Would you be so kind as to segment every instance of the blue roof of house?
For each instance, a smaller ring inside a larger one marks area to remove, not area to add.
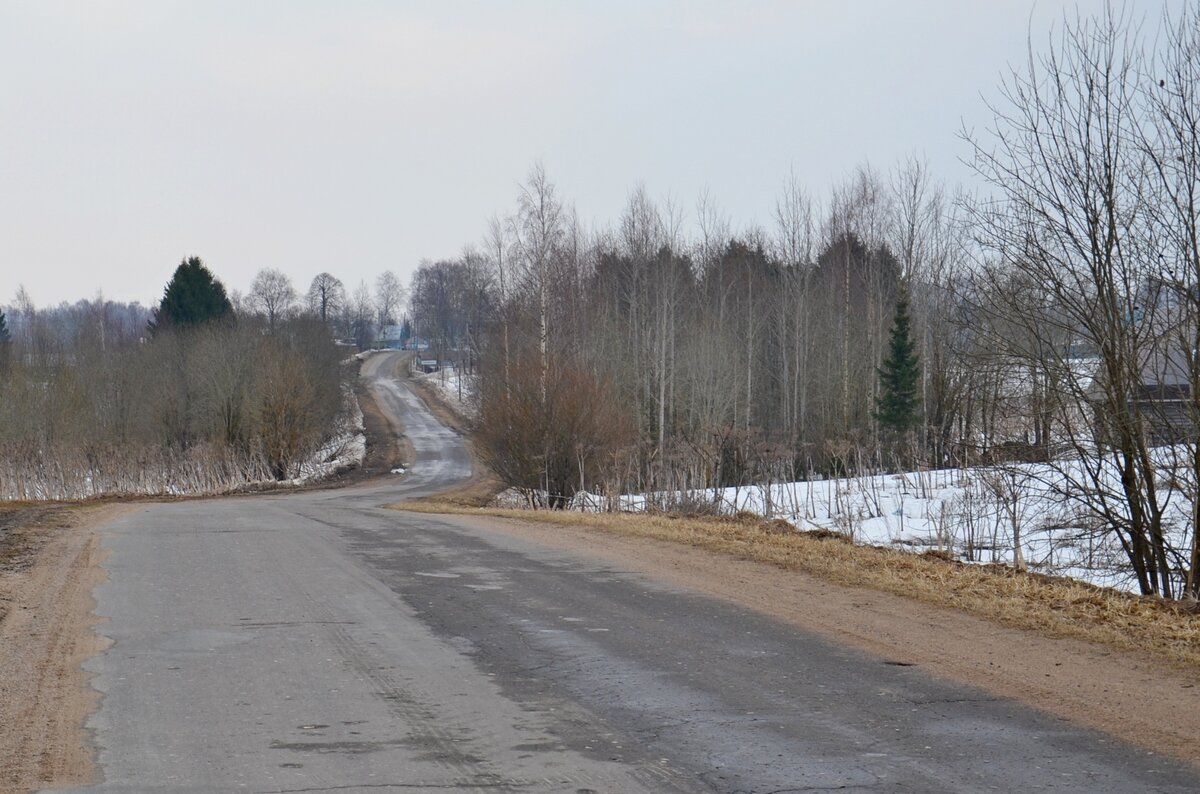
[[[397,340],[403,337],[403,326],[399,325],[389,325],[381,327],[378,338],[382,340]]]

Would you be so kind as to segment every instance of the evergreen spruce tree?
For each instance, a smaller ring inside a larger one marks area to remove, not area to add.
[[[897,300],[888,353],[881,368],[877,370],[881,386],[875,416],[882,426],[895,431],[906,431],[914,429],[920,421],[920,400],[917,390],[920,370],[914,342],[911,336],[907,297],[902,291]]]
[[[198,257],[190,257],[181,262],[167,286],[160,304],[154,311],[149,328],[152,334],[168,329],[194,327],[209,322],[233,317],[233,308],[224,287]]]

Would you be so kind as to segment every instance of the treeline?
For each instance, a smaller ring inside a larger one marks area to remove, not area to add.
[[[0,342],[0,499],[71,499],[103,494],[162,494],[224,491],[254,482],[295,478],[316,456],[336,456],[332,443],[346,435],[352,409],[347,401],[350,374],[345,348],[337,346],[328,324],[309,314],[278,316],[273,323],[255,313],[236,313],[223,288],[197,259],[182,263],[159,306],[152,312],[136,305],[119,305],[100,300],[40,311],[23,294],[6,314],[7,339]],[[201,285],[187,284],[185,274],[198,274]]]
[[[248,292],[244,295],[233,293],[231,301],[238,315],[256,314],[272,329],[278,321],[305,315],[314,317],[328,325],[338,339],[355,344],[361,351],[373,347],[382,328],[400,323],[406,291],[399,277],[391,271],[381,272],[372,286],[363,281],[351,289],[332,273],[322,272],[313,278],[306,292],[299,293],[288,275],[276,269],[264,269],[257,273]]]
[[[1079,543],[1108,542],[1124,554],[1143,593],[1200,596],[1200,354],[1200,13],[1190,5],[1151,35],[1124,10],[1066,20],[1043,51],[1007,76],[1000,88],[991,128],[967,137],[979,193],[959,193],[936,182],[918,159],[883,172],[865,167],[818,199],[793,177],[785,179],[768,226],[734,230],[709,195],[687,210],[635,188],[622,215],[608,228],[587,229],[539,166],[532,171],[509,214],[492,220],[480,245],[453,262],[429,263],[422,284],[461,284],[456,298],[424,301],[429,325],[456,347],[473,346],[482,362],[477,387],[481,451],[505,480],[535,500],[562,507],[579,490],[676,494],[692,489],[921,467],[1009,465],[1061,498]],[[881,374],[889,351],[909,351],[908,370]],[[898,401],[884,390],[909,382],[916,392]],[[902,404],[912,423],[889,420]],[[903,302],[912,316],[896,323],[896,308]]]
[[[482,361],[479,383],[481,429],[488,437],[513,435],[605,416],[590,439],[566,432],[557,477],[546,472],[546,439],[530,444],[529,456],[543,461],[541,475],[518,477],[523,486],[567,499],[579,488],[678,490],[832,474],[863,466],[894,466],[911,460],[961,462],[978,459],[998,434],[985,432],[996,417],[979,409],[978,371],[961,365],[969,343],[965,328],[951,322],[959,303],[952,295],[955,282],[968,266],[965,232],[957,207],[916,159],[885,175],[864,166],[821,207],[792,177],[779,197],[773,227],[735,232],[707,195],[697,204],[694,236],[684,236],[684,218],[678,206],[657,204],[638,187],[613,228],[586,231],[540,167],[531,174],[511,215],[492,222],[484,245],[455,260],[425,264],[413,280],[411,310],[416,330],[452,349],[472,349]],[[917,384],[921,420],[902,433],[878,419],[882,388],[877,370],[887,350],[898,298],[904,293],[912,307],[914,348],[923,365]],[[519,456],[510,447],[491,461],[503,469]],[[522,396],[530,405],[503,404]]]

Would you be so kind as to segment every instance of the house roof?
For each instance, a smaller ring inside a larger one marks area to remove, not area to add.
[[[403,337],[403,326],[399,325],[389,325],[381,327],[379,334],[379,339],[384,340],[397,340]]]
[[[1177,345],[1172,345],[1164,352],[1156,351],[1151,354],[1143,364],[1141,372],[1143,386],[1153,388],[1164,388],[1185,386],[1189,384],[1189,363],[1186,351]]]

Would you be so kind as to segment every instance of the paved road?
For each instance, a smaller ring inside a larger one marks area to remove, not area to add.
[[[384,510],[383,503],[435,489],[466,475],[470,464],[459,438],[436,422],[405,387],[384,377],[391,360],[378,356],[365,369],[384,406],[406,426],[418,453],[412,472],[386,486],[150,506],[107,528],[109,581],[95,592],[111,648],[88,664],[104,702],[91,721],[104,779],[90,791],[399,792],[794,792],[810,790],[944,792],[1057,790],[1087,792],[1194,791],[1191,771],[1004,700],[933,680],[920,671],[840,648],[756,614],[599,563],[444,519]]]

